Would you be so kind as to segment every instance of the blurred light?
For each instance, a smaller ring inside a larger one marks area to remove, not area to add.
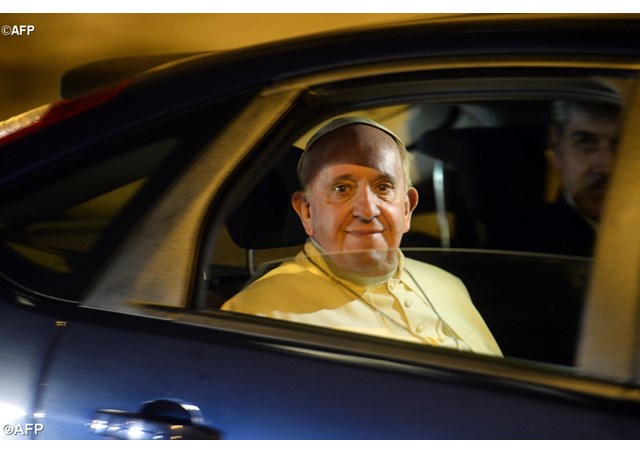
[[[16,406],[4,403],[0,403],[0,422],[7,423],[18,420],[26,416],[26,412],[22,409]]]
[[[0,122],[0,139],[15,133],[26,128],[36,122],[41,120],[49,109],[49,105],[43,105],[45,106],[38,107],[29,111]]]
[[[145,435],[145,433],[142,426],[138,425],[131,425],[127,430],[127,432],[129,439],[135,439],[133,440],[142,439]]]
[[[116,97],[127,87],[132,83],[132,79],[126,79],[114,86],[94,91],[79,97],[73,99],[56,101],[52,103],[32,110],[4,121],[0,122],[0,145],[7,143],[87,111],[106,103]]]
[[[186,410],[189,411],[200,411],[199,407],[194,405],[184,403],[180,405]]]
[[[103,420],[94,419],[90,424],[90,428],[93,432],[98,434],[103,432],[107,430],[108,425],[107,421]]]

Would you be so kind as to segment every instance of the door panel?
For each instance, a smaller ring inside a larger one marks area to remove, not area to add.
[[[205,425],[220,429],[223,439],[338,439],[527,438],[614,438],[620,435],[616,417],[560,396],[543,395],[539,392],[524,392],[449,373],[440,377],[411,373],[404,367],[385,369],[301,356],[267,349],[239,338],[192,326],[178,326],[167,321],[124,318],[139,325],[136,329],[105,326],[105,315],[95,324],[72,322],[68,324],[49,379],[45,401],[46,428],[39,438],[48,439],[64,438],[85,439],[97,438],[86,426],[96,410],[109,409],[136,411],[142,402],[165,398],[176,398],[198,406],[202,410]]]
[[[0,422],[3,427],[0,439],[27,439],[34,433],[26,429],[28,425],[37,422],[31,416],[40,411],[37,392],[46,361],[47,353],[56,335],[56,319],[39,314],[29,308],[16,306],[1,300],[0,306]]]

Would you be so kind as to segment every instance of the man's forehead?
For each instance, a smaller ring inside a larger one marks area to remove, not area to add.
[[[371,180],[384,179],[395,181],[403,175],[395,166],[389,165],[387,169],[382,165],[373,166],[369,165],[361,165],[348,162],[341,163],[339,162],[332,162],[322,167],[317,174],[322,175],[326,178],[334,181],[341,180],[351,180],[358,179],[363,177]]]
[[[569,121],[565,129],[564,134],[567,138],[571,137],[575,138],[584,137],[590,137],[615,140],[620,136],[622,126],[620,122],[613,118],[601,118],[584,116],[582,119],[577,118],[573,121]]]
[[[316,171],[330,165],[348,165],[366,167],[387,173],[400,171],[402,165],[400,151],[392,138],[380,131],[366,126],[354,126],[337,131],[331,136],[326,137],[326,142],[317,144],[318,149],[313,150],[317,158]]]
[[[569,112],[567,125],[572,128],[576,128],[599,125],[620,125],[621,121],[620,115],[616,115],[608,112],[604,112],[581,109],[574,109]]]

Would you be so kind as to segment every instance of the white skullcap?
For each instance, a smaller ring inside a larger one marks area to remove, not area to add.
[[[305,151],[309,149],[314,143],[324,136],[335,130],[348,125],[357,124],[362,124],[374,127],[388,134],[396,141],[403,146],[405,145],[400,138],[392,131],[384,126],[366,117],[340,117],[330,121],[322,127],[311,137],[306,146]]]
[[[365,117],[342,117],[331,120],[327,123],[316,132],[309,140],[304,151],[299,159],[297,167],[297,173],[300,180],[302,164],[305,159],[306,155],[313,144],[323,137],[340,128],[345,126],[357,124],[367,125],[378,129],[391,136],[401,149],[405,149],[405,146],[401,139],[393,132],[384,126],[372,120]]]

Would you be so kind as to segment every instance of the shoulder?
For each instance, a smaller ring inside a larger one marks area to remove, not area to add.
[[[462,285],[462,281],[455,275],[437,266],[410,258],[405,258],[404,265],[406,270],[410,272],[416,279],[443,282],[455,285]]]
[[[420,261],[410,259],[405,261],[405,272],[409,277],[408,281],[428,292],[437,304],[445,304],[450,308],[467,306],[472,305],[467,287],[459,277],[439,267]]]
[[[326,294],[332,290],[326,279],[315,273],[307,267],[294,260],[284,263],[252,283],[225,303],[222,307],[223,310],[280,318],[287,318],[288,314],[297,312],[303,308],[308,311],[316,309],[315,305],[322,304],[324,297],[319,297]]]

